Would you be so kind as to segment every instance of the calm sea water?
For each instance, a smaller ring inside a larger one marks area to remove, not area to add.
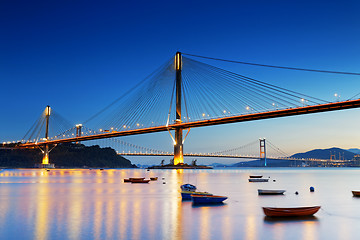
[[[360,224],[360,198],[353,198],[350,190],[360,190],[360,169],[316,169],[304,168],[298,169],[283,168],[279,169],[224,169],[202,170],[158,170],[132,169],[80,170],[76,169],[58,170],[0,170],[0,239],[245,239],[249,240],[254,239],[358,239],[358,231]],[[261,206],[287,207],[321,205],[322,209],[312,219],[288,220],[272,220],[264,217]],[[200,190],[228,196],[224,205],[214,206],[193,206],[191,202],[182,202],[179,185],[192,182]],[[148,177],[158,176],[160,180],[144,184],[123,183],[123,179],[130,177]],[[265,189],[286,189],[285,196],[257,196],[258,188]],[[248,174],[260,174],[270,178],[269,183],[248,183]],[[316,189],[312,194],[309,190],[310,185]]]

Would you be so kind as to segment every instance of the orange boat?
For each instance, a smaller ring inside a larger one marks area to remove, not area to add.
[[[314,206],[310,207],[306,207],[286,208],[277,208],[267,207],[263,207],[263,210],[266,216],[271,217],[298,217],[311,216],[317,212],[320,208],[320,206]]]
[[[353,196],[356,197],[360,197],[360,191],[352,191]]]

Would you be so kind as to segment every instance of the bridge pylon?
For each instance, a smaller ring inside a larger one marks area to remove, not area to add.
[[[267,163],[266,162],[266,142],[265,138],[261,139],[261,138],[259,139],[260,143],[260,159],[264,159],[264,165],[266,168]]]
[[[181,93],[182,85],[182,78],[181,74],[182,68],[182,59],[181,52],[177,52],[175,56],[175,60],[176,80],[176,123],[180,124],[182,122],[181,117],[181,103],[182,91]],[[175,127],[175,131],[174,152],[174,165],[181,164],[185,163],[184,162],[183,155],[183,136],[182,138],[183,129],[180,127]]]
[[[54,164],[49,163],[49,154],[51,150],[49,150],[49,144],[45,143],[43,151],[42,148],[41,150],[43,153],[43,157],[42,162],[41,164],[37,164],[34,166],[41,168],[54,168]],[[46,127],[45,132],[45,141],[48,141],[49,139],[49,122],[50,118],[51,110],[50,106],[47,106],[45,110]]]
[[[83,124],[77,124],[76,127],[76,137],[81,137],[82,125]],[[78,142],[77,140],[76,144],[80,144],[79,140]]]

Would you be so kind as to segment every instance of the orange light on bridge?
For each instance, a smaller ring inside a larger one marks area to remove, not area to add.
[[[49,159],[47,154],[46,153],[42,161],[42,164],[49,164]]]

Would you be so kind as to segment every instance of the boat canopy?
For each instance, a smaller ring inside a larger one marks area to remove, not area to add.
[[[181,190],[186,191],[196,191],[197,188],[195,188],[197,187],[191,184],[184,184],[180,186]]]

